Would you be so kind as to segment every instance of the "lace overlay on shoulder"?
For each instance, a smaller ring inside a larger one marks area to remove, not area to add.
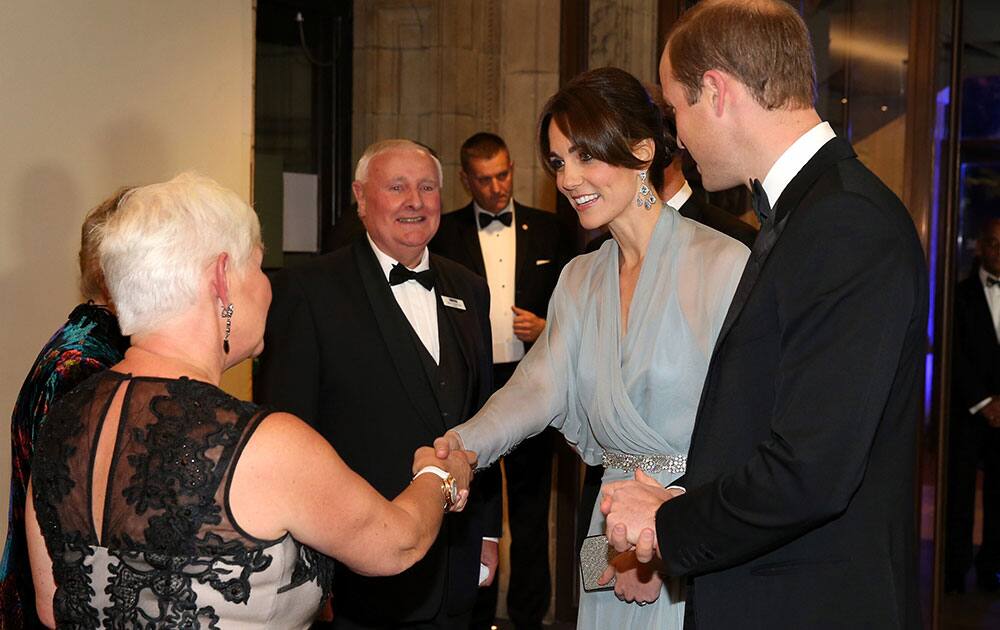
[[[230,517],[226,494],[240,451],[266,413],[257,405],[237,400],[212,385],[187,379],[134,378],[111,371],[92,378],[53,409],[40,438],[33,471],[36,512],[53,564],[57,589],[54,603],[57,623],[86,628],[161,625],[216,628],[225,615],[226,604],[260,604],[265,615],[274,603],[254,600],[254,590],[266,575],[290,575],[289,584],[273,584],[270,593],[284,593],[309,583],[320,585],[325,595],[331,583],[331,559],[293,541],[295,551],[281,555],[281,562],[294,562],[292,569],[267,573],[284,540],[262,541],[247,535]],[[108,407],[122,383],[127,387],[109,475],[101,536],[95,533],[91,515],[92,460]]]

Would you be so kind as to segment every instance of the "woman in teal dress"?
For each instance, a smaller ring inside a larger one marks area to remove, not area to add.
[[[668,155],[661,115],[638,80],[620,69],[603,68],[579,75],[551,98],[540,117],[539,150],[558,187],[578,213],[581,225],[589,230],[607,224],[613,237],[595,252],[575,258],[564,269],[549,306],[546,328],[506,386],[494,395],[477,415],[438,441],[439,452],[462,447],[478,453],[480,466],[487,466],[522,441],[549,426],[557,428],[590,465],[604,464],[603,483],[630,477],[638,467],[666,485],[683,473],[698,403],[713,347],[749,254],[744,244],[684,217],[656,196]],[[683,623],[683,593],[679,583],[662,580],[655,564],[641,565],[630,551],[614,559],[618,578],[614,590],[581,592],[578,629],[681,630]],[[604,533],[603,517],[596,505],[589,528],[590,535]]]
[[[83,223],[79,259],[81,278],[81,292],[87,301],[75,307],[66,321],[42,348],[29,371],[16,400],[11,420],[12,466],[7,536],[0,571],[0,628],[11,630],[38,627],[31,573],[29,569],[24,529],[25,494],[29,476],[35,437],[53,402],[95,373],[102,371],[119,362],[128,346],[128,339],[122,336],[115,315],[107,306],[109,302],[98,260],[98,229],[117,208],[121,197],[128,189],[122,188],[91,211]]]

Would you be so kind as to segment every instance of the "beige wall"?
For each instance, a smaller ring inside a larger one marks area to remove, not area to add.
[[[104,0],[81,2],[36,0],[4,3],[0,29],[0,296],[0,349],[0,427],[0,505],[6,506],[10,463],[8,419],[16,394],[36,353],[78,301],[76,255],[79,245],[79,226],[84,213],[120,185],[159,181],[186,169],[197,169],[247,197],[250,193],[250,161],[252,137],[253,9],[251,0],[175,0],[171,2]],[[0,537],[6,534],[6,518],[2,518]]]

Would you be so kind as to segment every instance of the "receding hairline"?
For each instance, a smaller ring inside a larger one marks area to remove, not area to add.
[[[817,84],[814,53],[809,27],[800,13],[794,6],[782,0],[702,0],[682,14],[668,32],[660,60],[660,71],[665,62],[670,64],[669,80],[679,83],[690,105],[700,93],[704,74],[713,70],[727,74],[746,87],[754,100],[767,109],[797,110],[815,108]],[[714,23],[712,17],[721,19],[735,16],[739,18],[741,26],[763,19],[765,27],[790,29],[779,40],[785,44],[791,44],[780,50],[765,51],[785,56],[780,59],[771,59],[772,67],[765,72],[755,65],[742,66],[736,57],[727,58],[726,53],[737,53],[730,48],[732,40],[725,38],[714,40],[715,47],[702,47],[693,55],[684,55],[679,64],[673,63],[675,48],[679,36],[703,30],[705,22]],[[795,63],[788,64],[786,59],[797,58],[798,53],[808,53],[808,77],[800,76]],[[770,72],[761,86],[748,74]],[[779,62],[792,73],[775,74],[773,66]],[[795,38],[803,36],[804,49],[797,50]],[[716,56],[716,64],[700,56],[706,54]],[[701,70],[700,78],[690,71]],[[777,79],[774,83],[778,88],[772,88],[772,79]],[[681,66],[681,73],[677,72],[677,65]],[[791,36],[786,42],[785,35]]]
[[[510,162],[510,152],[506,142],[502,137],[495,133],[484,131],[473,134],[462,143],[459,151],[460,163],[462,170],[467,172],[467,167],[472,160],[491,160],[501,153],[505,154]]]
[[[437,169],[439,186],[443,186],[443,170],[440,160],[426,147],[409,139],[391,139],[377,142],[369,146],[358,160],[354,181],[361,183],[367,182],[371,162],[377,157],[396,151],[401,152],[418,152],[430,159]]]

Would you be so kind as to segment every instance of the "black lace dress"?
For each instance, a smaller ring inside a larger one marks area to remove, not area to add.
[[[307,628],[332,579],[332,561],[288,536],[275,540],[260,540],[244,532],[232,517],[228,501],[229,486],[240,452],[267,412],[255,405],[233,398],[215,386],[194,380],[137,377],[110,371],[93,376],[53,407],[39,437],[32,470],[34,504],[53,567],[57,588],[53,602],[58,627],[93,628],[179,627],[184,628]],[[96,532],[91,513],[91,483],[97,440],[111,402],[120,386],[127,386],[109,474],[101,535]]]

